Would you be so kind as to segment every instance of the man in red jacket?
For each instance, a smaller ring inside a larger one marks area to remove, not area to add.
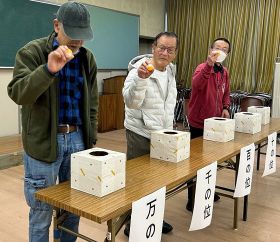
[[[190,126],[191,138],[192,139],[203,135],[204,120],[213,117],[220,117],[229,118],[230,116],[229,112],[230,100],[230,84],[228,70],[221,64],[227,56],[231,49],[230,42],[225,38],[218,38],[213,41],[206,61],[198,66],[195,71],[192,78],[192,85],[191,96],[189,104],[189,109],[188,118]],[[188,202],[186,207],[188,211],[193,211],[193,199],[194,187],[190,187],[188,190]],[[219,196],[215,194],[215,201],[219,200]]]

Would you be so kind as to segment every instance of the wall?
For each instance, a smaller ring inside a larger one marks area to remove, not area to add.
[[[18,111],[18,106],[8,97],[7,92],[7,86],[9,82],[12,78],[12,71],[11,69],[8,69],[4,70],[0,70],[0,105],[0,137],[2,136],[6,136],[14,134],[16,134],[19,132]]]
[[[279,103],[280,95],[280,57],[277,57],[276,60],[274,72],[273,89],[273,93],[272,98],[273,96],[272,105],[272,117],[275,118],[280,118],[280,101]]]
[[[165,0],[107,0],[81,0],[81,2],[97,6],[111,9],[124,12],[129,13],[140,15],[140,36],[149,37],[155,37],[158,33],[163,31],[164,29]],[[50,2],[54,3],[61,4],[68,1],[62,0],[44,0]]]
[[[109,0],[81,0],[81,2],[124,12],[140,15],[140,34],[142,37],[139,41],[139,54],[151,53],[151,42],[150,38],[155,37],[160,32],[164,30],[164,18],[165,0],[152,0],[154,1],[146,0]],[[8,97],[6,89],[9,82],[12,78],[12,69],[0,69],[0,128],[0,137],[3,136],[17,134],[19,133],[19,123],[18,106]],[[127,75],[127,70],[103,70],[98,72],[97,76],[98,82],[98,88],[99,92],[102,92],[103,86],[103,79],[118,75]],[[50,0],[51,3],[61,4],[68,1],[60,0]],[[149,37],[146,40],[145,37]]]
[[[152,49],[153,39],[145,39],[141,38],[140,40],[139,47],[139,55],[152,53]]]

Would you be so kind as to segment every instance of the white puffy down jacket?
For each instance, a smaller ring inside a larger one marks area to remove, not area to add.
[[[125,105],[125,117],[124,126],[128,129],[138,134],[147,138],[150,138],[150,132],[154,130],[167,129],[173,129],[174,108],[175,108],[177,93],[175,75],[175,66],[171,63],[167,66],[168,86],[166,100],[164,98],[162,89],[158,79],[152,74],[148,79],[142,79],[138,77],[137,70],[140,65],[146,60],[151,58],[153,55],[142,55],[131,60],[128,67],[129,73],[125,81],[123,89],[123,94]]]

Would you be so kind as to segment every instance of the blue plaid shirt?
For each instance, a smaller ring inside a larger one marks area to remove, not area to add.
[[[83,77],[81,73],[80,64],[80,60],[79,55],[77,55],[70,61],[59,71],[58,76],[60,80],[59,83],[59,124],[63,124],[80,125],[82,124],[81,114],[80,109],[81,111],[82,95],[83,81]],[[53,43],[53,47],[55,48],[59,46],[59,42],[55,39]]]

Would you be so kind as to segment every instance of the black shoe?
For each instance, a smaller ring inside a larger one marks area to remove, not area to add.
[[[166,234],[172,231],[173,229],[172,225],[169,224],[164,221],[163,220],[162,233]],[[124,234],[128,237],[129,237],[130,231],[130,223],[128,223],[125,225]]]
[[[218,202],[216,201],[220,200],[220,196],[215,193],[214,196],[214,202]]]
[[[130,231],[130,222],[125,225],[124,234],[128,237],[129,237]]]
[[[186,211],[187,210],[191,212],[193,212],[193,205],[191,201],[192,200],[188,200],[186,207]]]
[[[162,229],[162,233],[166,234],[172,231],[173,229],[172,225],[168,224],[167,222],[163,221]]]

